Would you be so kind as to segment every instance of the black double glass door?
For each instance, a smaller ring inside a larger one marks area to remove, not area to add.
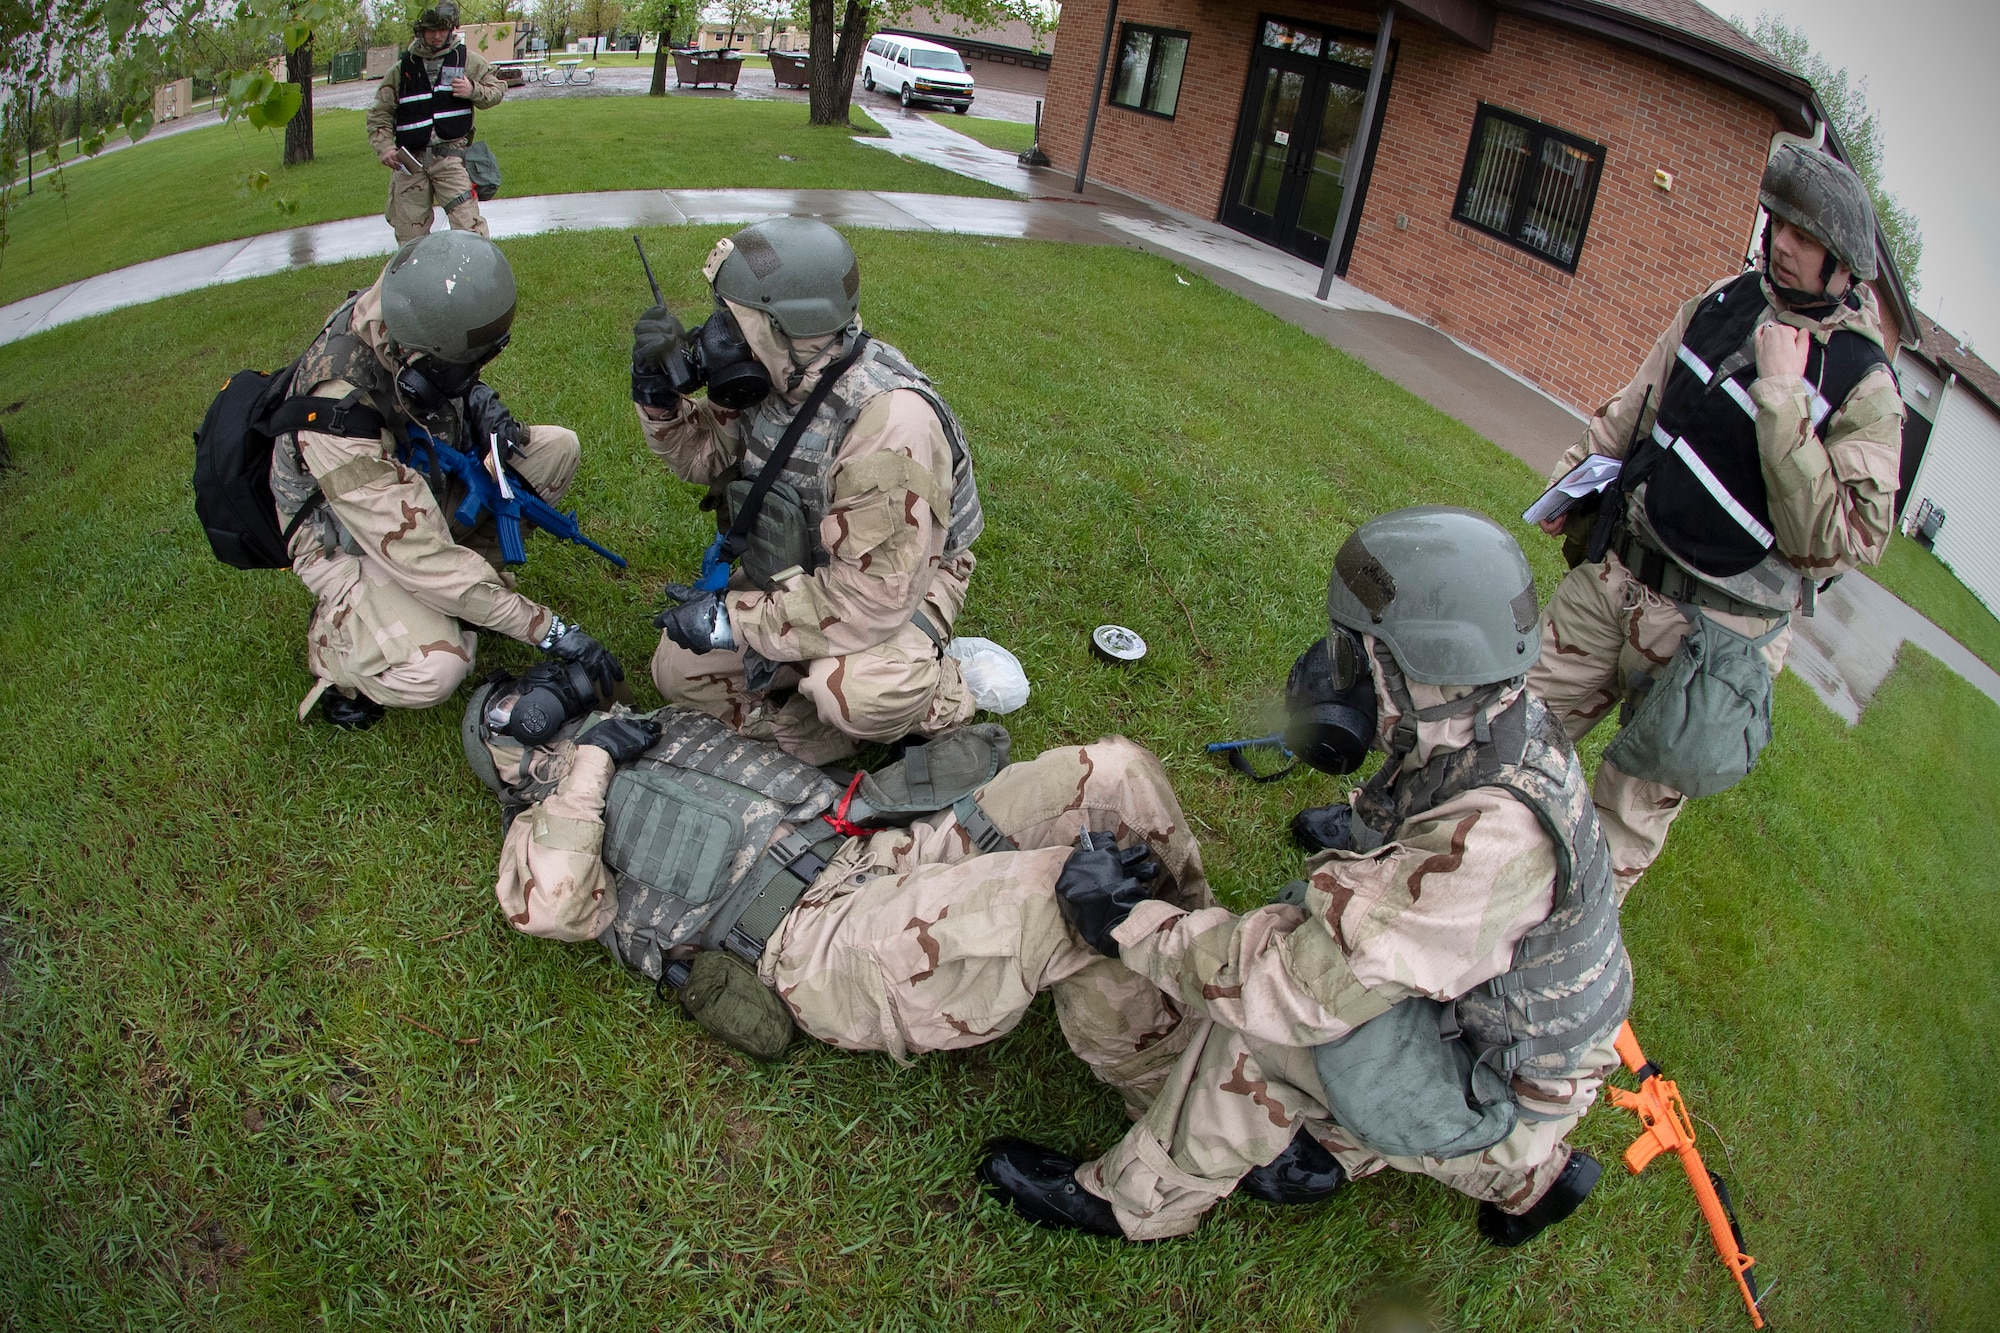
[[[1260,19],[1260,41],[1253,60],[1227,186],[1222,222],[1316,263],[1324,263],[1333,244],[1348,161],[1354,152],[1365,152],[1369,136],[1360,123],[1373,47],[1313,25]]]

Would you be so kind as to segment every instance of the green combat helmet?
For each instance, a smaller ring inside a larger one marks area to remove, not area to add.
[[[428,5],[419,13],[413,24],[414,29],[419,32],[427,30],[455,30],[459,24],[460,13],[458,5],[448,0],[440,0],[440,2]]]
[[[713,284],[717,296],[766,313],[786,336],[805,339],[835,333],[851,324],[858,310],[859,271],[857,259],[845,239],[832,227],[812,219],[781,217],[754,224],[731,236],[732,249],[716,271]]]
[[[516,283],[505,255],[490,241],[469,231],[453,231],[420,237],[405,244],[389,264],[382,280],[382,312],[389,335],[401,349],[457,365],[480,363],[491,358],[504,345],[516,312]]]
[[[1820,242],[1861,281],[1877,277],[1876,221],[1873,203],[1865,185],[1851,168],[1823,152],[1788,142],[1771,155],[1760,184],[1760,203],[1770,214],[1802,229]]]
[[[1493,519],[1474,511],[1446,506],[1418,506],[1390,512],[1360,525],[1338,552],[1328,594],[1328,613],[1333,624],[1382,641],[1410,680],[1433,685],[1485,685],[1523,675],[1539,656],[1538,607],[1532,572],[1515,539]]]

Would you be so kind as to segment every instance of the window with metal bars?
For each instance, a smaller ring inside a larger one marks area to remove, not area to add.
[[[1572,273],[1576,270],[1606,152],[1605,147],[1506,110],[1480,103],[1453,213],[1453,219],[1518,246]]]

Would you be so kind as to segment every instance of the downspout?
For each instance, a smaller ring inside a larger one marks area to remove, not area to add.
[[[1097,73],[1074,185],[1073,192],[1080,193],[1085,189],[1087,166],[1107,71],[1119,0],[1110,0],[1102,42]]]
[[[1393,29],[1394,5],[1386,2],[1381,10],[1375,50],[1354,145],[1344,166],[1342,196],[1317,293],[1318,299],[1325,300],[1330,290],[1351,219],[1365,159],[1368,153]]]

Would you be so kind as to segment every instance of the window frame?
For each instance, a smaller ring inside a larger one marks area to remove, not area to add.
[[[1608,159],[1608,147],[1511,109],[1479,101],[1462,169],[1454,197],[1451,220],[1500,241],[1572,275],[1580,264]],[[1538,192],[1543,170],[1542,155],[1544,142],[1551,140],[1594,159],[1596,167],[1583,208],[1573,254],[1568,262],[1516,236]],[[1473,183],[1488,120],[1500,120],[1526,131],[1529,170],[1524,172],[1509,214],[1508,230],[1502,231],[1469,216],[1466,197]]]
[[[1167,28],[1148,23],[1126,22],[1121,24],[1117,43],[1112,52],[1113,65],[1106,93],[1107,105],[1172,122],[1177,116],[1181,86],[1176,85],[1173,112],[1160,112],[1145,105],[1157,90],[1160,65],[1157,58],[1159,38],[1179,38],[1185,43],[1179,83],[1185,82],[1186,54],[1192,50],[1192,31]],[[1116,61],[1126,48],[1127,39],[1135,31],[1152,35],[1153,44],[1137,104],[1117,101]]]

